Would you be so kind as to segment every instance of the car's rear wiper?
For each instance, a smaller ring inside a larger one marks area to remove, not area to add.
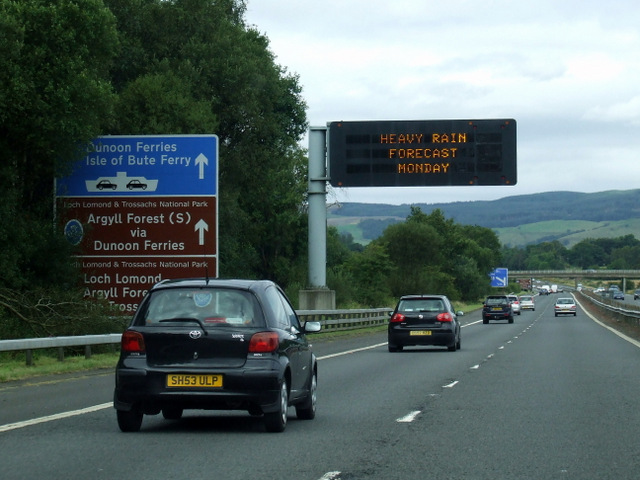
[[[190,322],[194,322],[198,324],[201,328],[206,336],[208,333],[204,325],[198,318],[192,317],[177,317],[175,318],[171,318],[159,320],[159,323],[178,322],[183,322],[187,323]]]

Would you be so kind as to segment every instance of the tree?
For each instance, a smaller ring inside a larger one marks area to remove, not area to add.
[[[304,282],[304,264],[306,260],[306,218],[304,212],[307,160],[298,143],[307,128],[305,108],[298,77],[276,64],[267,38],[244,23],[245,2],[237,0],[106,0],[117,19],[123,47],[112,72],[114,85],[120,96],[114,133],[216,133],[219,138],[219,222],[220,272],[222,276],[241,276],[270,278],[284,284],[294,281]]]
[[[451,219],[446,219],[441,210],[437,209],[426,216],[419,207],[412,207],[410,214],[405,222],[391,225],[385,229],[382,236],[373,242],[383,246],[394,266],[388,280],[393,295],[397,296],[408,293],[444,293],[453,299],[476,300],[485,292],[489,285],[488,273],[496,267],[500,253],[500,244],[495,233],[483,227],[458,225]]]
[[[78,153],[78,147],[99,133],[112,117],[113,98],[109,76],[111,61],[118,48],[118,40],[113,16],[100,0],[61,0],[53,3],[45,0],[4,1],[0,5],[0,131],[0,190],[4,196],[1,208],[0,237],[3,241],[3,252],[0,256],[0,285],[22,288],[28,285],[50,284],[54,282],[73,283],[75,279],[67,261],[68,247],[53,233],[51,217],[53,210],[53,178],[58,174],[66,172]]]
[[[356,252],[348,259],[346,267],[354,281],[357,299],[362,304],[372,307],[378,307],[389,302],[391,292],[389,286],[389,278],[394,268],[383,246],[372,242],[361,252]]]

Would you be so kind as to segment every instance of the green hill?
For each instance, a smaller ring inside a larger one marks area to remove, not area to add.
[[[586,238],[613,238],[630,234],[640,238],[640,190],[615,191],[594,193],[554,192],[509,197],[492,201],[460,202],[437,204],[390,205],[382,204],[347,203],[329,207],[328,223],[338,228],[341,233],[350,233],[356,242],[365,244],[381,235],[385,228],[392,223],[403,221],[410,213],[411,206],[418,206],[425,214],[437,209],[442,210],[447,218],[453,218],[457,223],[483,226],[495,230],[502,243],[511,247],[556,240],[569,247]]]

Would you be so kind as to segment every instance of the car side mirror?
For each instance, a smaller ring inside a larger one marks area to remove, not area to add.
[[[305,333],[315,333],[321,331],[321,323],[316,321],[309,321],[307,322],[306,322],[303,328],[304,328]]]
[[[463,311],[459,311],[455,313],[457,314],[455,315],[460,316],[464,316],[464,312]]]

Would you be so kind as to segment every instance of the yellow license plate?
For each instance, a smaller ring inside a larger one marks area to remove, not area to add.
[[[428,336],[432,335],[432,332],[430,331],[410,331],[410,336]]]
[[[222,375],[207,375],[185,374],[168,374],[166,382],[167,387],[184,387],[207,388],[215,387],[219,388],[223,386],[223,379]]]

